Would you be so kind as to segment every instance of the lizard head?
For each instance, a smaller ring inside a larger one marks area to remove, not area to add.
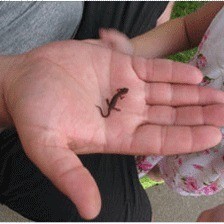
[[[124,94],[128,93],[129,89],[127,88],[121,88],[120,87],[119,92]]]

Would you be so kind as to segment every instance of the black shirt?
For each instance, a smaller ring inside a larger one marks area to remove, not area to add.
[[[75,38],[79,39],[98,38],[98,32],[99,28],[114,28],[124,33],[131,38],[137,35],[139,35],[155,27],[158,17],[162,14],[166,7],[169,1],[105,1],[101,2],[85,2],[83,17],[79,29]]]

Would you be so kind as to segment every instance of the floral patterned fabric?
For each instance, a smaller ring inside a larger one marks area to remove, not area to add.
[[[220,128],[223,134],[223,138],[219,145],[201,152],[195,153],[161,157],[162,156],[136,156],[136,163],[139,174],[139,178],[143,176],[153,168],[157,164],[159,167],[163,178],[168,186],[177,192],[182,195],[200,196],[201,195],[211,195],[218,192],[223,189],[224,185],[224,128]],[[224,43],[223,39],[224,35],[224,9],[223,7],[214,19],[206,32],[198,48],[198,51],[190,63],[191,64],[199,68],[202,72],[204,76],[203,80],[200,85],[217,89],[224,90]]]

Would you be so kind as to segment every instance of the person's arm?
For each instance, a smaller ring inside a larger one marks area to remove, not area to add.
[[[188,15],[184,17],[171,20],[144,34],[131,39],[131,43],[133,44],[134,48],[134,54],[143,56],[149,58],[163,57],[197,46],[202,38],[206,30],[217,13],[223,7],[224,3],[223,1],[219,2],[211,2],[206,4],[195,12]]]

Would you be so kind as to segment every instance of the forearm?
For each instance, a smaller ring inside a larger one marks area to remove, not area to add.
[[[201,8],[195,12],[191,14],[184,17],[171,20],[144,34],[140,36],[133,38],[131,41],[134,47],[134,54],[143,56],[148,58],[163,57],[197,46],[201,40],[212,20],[224,4],[224,2],[211,2],[206,4]]]
[[[142,35],[131,39],[134,49],[134,54],[136,55],[143,56],[147,58],[165,57],[166,56],[185,49],[189,47],[190,43],[189,44],[188,38],[185,31],[185,26],[183,18],[179,18],[177,19],[171,20]]]
[[[224,1],[219,1],[217,2],[210,2],[206,4],[205,5],[195,12],[184,17],[186,30],[187,35],[190,42],[190,46],[193,47],[198,46],[202,38],[212,21],[215,17],[217,13],[221,10],[224,5]]]

